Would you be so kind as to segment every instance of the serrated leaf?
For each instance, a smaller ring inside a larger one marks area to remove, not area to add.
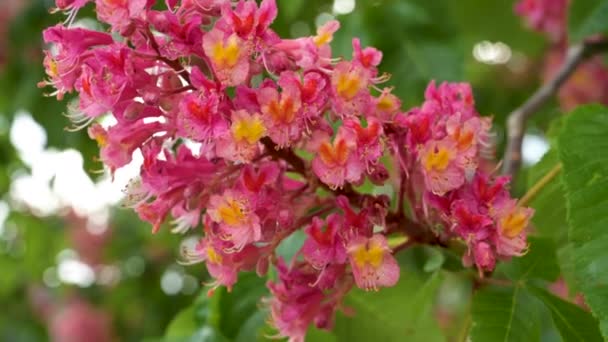
[[[525,289],[520,286],[512,287],[502,287],[488,286],[474,294],[472,308],[472,324],[469,338],[473,342],[498,341],[510,342],[531,341],[539,341],[541,328],[540,305],[542,304]]]
[[[566,207],[563,187],[560,177],[556,177],[541,190],[528,205],[536,210],[532,220],[536,232],[541,236],[551,237],[558,241],[564,241],[567,237]],[[556,149],[551,149],[542,159],[542,160],[529,170],[527,174],[528,179],[527,183],[529,189],[535,184],[544,176],[556,165],[560,162],[558,153]]]
[[[403,272],[401,280],[395,287],[382,289],[376,293],[367,292],[357,289],[353,290],[347,297],[345,302],[346,306],[355,309],[356,313],[352,318],[339,314],[333,331],[339,341],[347,341],[351,342],[366,341],[421,341],[428,342],[444,340],[432,314],[432,309],[437,291],[442,279],[441,273],[437,272],[425,279],[414,273],[410,274]]]
[[[533,279],[540,279],[548,281],[555,281],[560,274],[560,269],[557,261],[556,246],[552,239],[535,237],[529,237],[528,241],[530,245],[528,253],[522,257],[513,258],[510,262],[500,265],[500,269],[506,273],[511,279],[519,281]]]
[[[564,341],[577,341],[584,342],[603,341],[596,320],[590,313],[585,311],[576,305],[565,301],[555,296],[544,289],[536,286],[528,287],[532,293],[544,303],[551,313],[552,318],[555,325],[559,331]]]
[[[608,189],[608,108],[599,105],[583,106],[571,113],[566,122],[558,140],[560,156],[563,166],[563,180],[565,185],[569,228],[569,241],[571,245],[572,266],[578,287],[583,293],[594,314],[599,320],[603,337],[608,339],[608,267]]]
[[[608,0],[603,0],[599,1],[595,0],[578,0],[573,2],[570,12],[569,25],[571,37],[575,40],[581,40],[585,38],[596,34],[608,32]]]

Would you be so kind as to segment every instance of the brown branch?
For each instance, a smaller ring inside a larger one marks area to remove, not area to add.
[[[291,149],[279,149],[277,145],[268,137],[265,137],[260,140],[266,149],[267,154],[271,156],[274,159],[279,159],[284,160],[292,167],[294,171],[306,177],[307,173],[305,161],[294,153]]]
[[[147,26],[145,32],[148,38],[150,45],[157,55],[157,59],[163,62],[173,69],[179,75],[184,78],[185,81],[190,85],[191,83],[189,75],[187,71],[179,61],[180,60],[172,60],[163,56],[161,52],[160,47],[156,39],[149,26]]]
[[[539,110],[558,90],[568,79],[582,62],[593,55],[603,52],[608,51],[608,40],[596,40],[583,42],[572,46],[568,49],[566,57],[561,67],[552,79],[543,85],[523,104],[509,115],[507,122],[507,145],[504,156],[503,174],[515,176],[521,165],[522,157],[522,143],[525,132],[526,124],[527,120]]]

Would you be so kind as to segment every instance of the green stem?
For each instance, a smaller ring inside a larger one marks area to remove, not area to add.
[[[562,164],[558,163],[544,176],[535,184],[534,184],[520,200],[518,204],[520,206],[525,206],[547,185],[561,172],[562,168]]]

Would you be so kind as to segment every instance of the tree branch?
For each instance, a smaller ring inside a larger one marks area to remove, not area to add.
[[[525,132],[527,120],[541,108],[558,90],[568,79],[582,62],[586,59],[596,54],[603,52],[608,51],[608,40],[595,40],[580,43],[572,46],[568,49],[566,57],[561,67],[552,79],[543,85],[522,105],[511,113],[507,120],[507,145],[504,156],[503,173],[508,175],[515,176],[521,165],[522,155],[522,143]]]
[[[268,154],[274,159],[280,159],[284,160],[292,167],[294,171],[306,177],[307,175],[307,170],[305,162],[290,149],[279,149],[275,143],[268,137],[265,137],[260,140],[265,147]]]

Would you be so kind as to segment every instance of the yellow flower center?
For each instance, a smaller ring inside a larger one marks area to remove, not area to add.
[[[528,216],[523,208],[517,208],[511,212],[502,218],[501,217],[500,223],[501,229],[503,234],[509,238],[513,238],[520,234],[528,225]]]
[[[358,268],[366,267],[364,266],[369,265],[374,268],[378,268],[382,264],[384,257],[385,252],[386,252],[382,246],[373,240],[368,243],[361,246],[352,253],[353,258]]]
[[[247,141],[248,144],[253,144],[260,140],[266,133],[266,128],[263,123],[259,116],[256,115],[249,118],[242,119],[234,121],[232,125],[232,132],[234,139],[238,142]]]
[[[384,94],[382,95],[381,95],[377,104],[377,109],[381,111],[388,112],[392,112],[396,110],[397,104],[396,106],[396,101],[393,95],[388,94]]]
[[[239,45],[239,41],[236,35],[231,35],[226,42],[220,41],[215,44],[212,49],[211,57],[214,63],[218,66],[223,68],[225,67],[229,68],[234,67],[237,63],[241,55],[241,48]]]
[[[337,91],[340,96],[345,99],[350,100],[355,97],[362,87],[362,83],[361,78],[357,73],[353,72],[347,72],[339,75],[337,83]]]
[[[426,170],[429,171],[435,170],[436,171],[442,171],[446,169],[449,163],[452,158],[452,153],[448,149],[439,147],[427,153],[423,158],[423,164]]]
[[[333,40],[333,34],[332,34],[328,32],[324,32],[315,36],[313,39],[314,43],[319,47],[329,43]]]
[[[207,261],[216,264],[218,264],[222,262],[222,257],[221,255],[217,253],[215,249],[211,247],[208,247],[206,251],[207,253]]]
[[[49,58],[49,73],[51,77],[56,77],[59,75],[57,63],[53,58]]]
[[[223,222],[231,226],[235,226],[241,224],[246,218],[247,212],[246,214],[245,204],[241,201],[232,198],[228,198],[224,204],[218,208],[218,213]]]

